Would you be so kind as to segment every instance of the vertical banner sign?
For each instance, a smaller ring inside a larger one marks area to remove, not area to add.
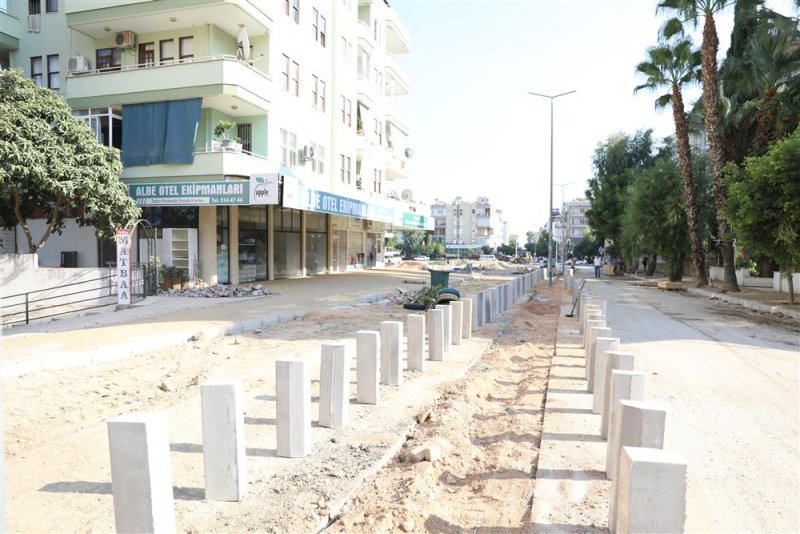
[[[130,262],[131,240],[130,230],[126,229],[117,229],[115,233],[117,248],[117,292],[119,305],[131,305],[131,279]]]

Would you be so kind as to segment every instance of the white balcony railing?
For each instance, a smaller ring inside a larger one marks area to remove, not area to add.
[[[190,164],[169,164],[134,166],[124,168],[121,178],[125,180],[138,179],[154,179],[166,177],[174,178],[189,177],[201,175],[214,175],[218,176],[229,175],[247,176],[260,173],[271,172],[274,168],[274,164],[270,164],[267,158],[244,151],[238,152],[197,150],[194,156],[194,162]]]

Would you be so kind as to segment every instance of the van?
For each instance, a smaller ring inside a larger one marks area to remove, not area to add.
[[[496,260],[496,257],[493,255],[480,254],[479,259],[481,261],[492,261]]]

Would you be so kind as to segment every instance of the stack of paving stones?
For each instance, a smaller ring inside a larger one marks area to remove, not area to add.
[[[259,284],[245,287],[235,287],[227,285],[215,284],[216,285],[189,287],[178,290],[171,289],[165,290],[160,290],[156,293],[160,296],[172,296],[200,298],[255,297],[268,295],[273,293],[268,289]]]
[[[544,279],[540,270],[515,277],[512,281],[469,295],[463,295],[460,301],[427,310],[426,314],[408,314],[406,323],[399,321],[383,321],[376,330],[356,331],[356,367],[357,389],[356,401],[360,404],[380,405],[380,386],[403,387],[402,355],[406,345],[407,370],[423,372],[427,366],[446,359],[447,354],[482,325],[492,322]],[[118,532],[174,532],[175,524],[169,437],[166,412],[123,414],[107,422],[108,427],[115,523]],[[247,478],[244,436],[244,393],[241,379],[205,381],[201,386],[201,409],[206,500],[239,502],[245,497]],[[312,453],[311,386],[310,365],[304,359],[281,359],[276,361],[276,412],[277,456],[288,458],[302,458]],[[326,344],[321,347],[318,426],[333,428],[346,428],[349,420],[351,358],[344,344]],[[253,286],[253,290],[265,291],[261,286]],[[403,343],[405,330],[408,343]]]
[[[607,441],[606,476],[613,482],[609,506],[609,529],[611,533],[648,532],[683,532],[686,516],[686,484],[687,462],[677,454],[663,450],[666,415],[665,409],[655,403],[644,400],[644,373],[634,371],[634,354],[620,350],[620,339],[612,336],[607,314],[607,303],[581,291],[574,279],[573,295],[578,301],[579,332],[582,336],[586,371],[587,391],[593,394],[592,412],[600,415],[600,437]]]

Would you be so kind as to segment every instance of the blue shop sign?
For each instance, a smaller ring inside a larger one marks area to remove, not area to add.
[[[391,223],[394,217],[394,208],[373,204],[354,199],[304,187],[299,186],[295,202],[286,203],[288,198],[284,195],[284,206],[309,211],[366,219],[376,221]]]

